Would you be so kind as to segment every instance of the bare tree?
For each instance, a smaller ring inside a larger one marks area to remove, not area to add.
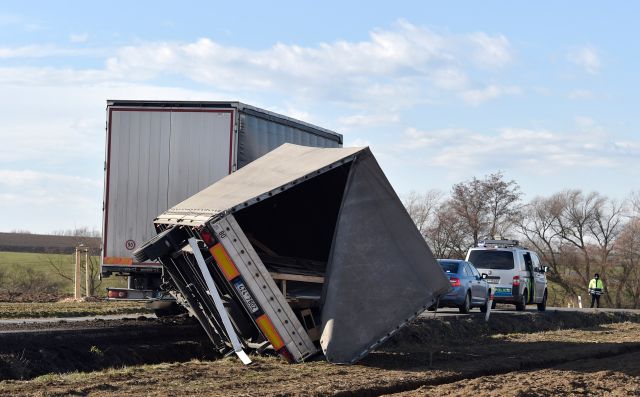
[[[498,234],[504,235],[508,232],[519,217],[519,202],[522,195],[519,185],[513,180],[509,181],[504,181],[502,172],[499,172],[486,176],[483,182],[485,191],[484,193],[488,208],[489,216],[489,229],[488,234],[492,236]]]
[[[53,231],[51,234],[53,235],[64,236],[91,237],[101,237],[101,232],[98,230],[89,228],[88,226],[83,226],[76,228],[72,229],[60,230]]]
[[[464,258],[467,249],[471,244],[469,236],[465,231],[465,223],[453,208],[450,201],[446,201],[439,206],[436,211],[434,217],[433,222],[427,230],[427,240],[437,258]]]
[[[628,306],[635,308],[640,307],[640,219],[635,218],[623,226],[616,243],[617,258],[622,271],[618,288],[614,291],[616,304],[619,307],[623,306],[624,302],[629,302]]]
[[[566,268],[561,249],[561,232],[558,226],[559,217],[563,210],[564,206],[564,202],[561,196],[555,195],[549,198],[538,197],[522,209],[522,216],[518,224],[518,230],[520,235],[524,236],[527,242],[532,245],[541,256],[544,263],[550,266],[550,270],[548,273],[549,280],[558,284],[568,295],[575,295],[575,289],[567,278]]]
[[[460,218],[463,221],[465,229],[471,236],[473,245],[477,244],[482,233],[486,230],[487,220],[488,204],[486,200],[484,183],[474,177],[472,180],[455,184],[452,188],[450,204],[452,209]]]
[[[443,193],[437,190],[430,190],[424,193],[419,193],[415,191],[412,191],[403,198],[403,203],[409,214],[413,220],[421,234],[426,237],[427,229],[432,222],[437,208],[443,197]]]
[[[75,280],[73,275],[74,271],[74,263],[60,257],[56,258],[48,254],[47,261],[49,266],[54,272],[57,275],[61,278],[73,284]],[[88,267],[90,276],[89,283],[89,296],[96,296],[102,281],[100,277],[100,267],[98,266],[96,256],[92,256],[91,254],[88,256],[89,262],[85,264],[81,264],[81,272],[83,273],[87,271],[87,265]],[[83,278],[81,282],[81,291],[86,291],[86,286]]]
[[[459,183],[453,186],[451,196],[452,207],[463,220],[473,240],[471,244],[476,245],[480,236],[502,234],[508,232],[516,220],[519,212],[519,204],[522,193],[518,184],[514,180],[505,181],[502,173],[498,172],[487,176],[482,180],[475,178],[469,181]]]
[[[588,284],[592,270],[592,262],[590,253],[588,247],[588,240],[591,229],[595,221],[596,211],[598,207],[602,206],[605,199],[595,192],[592,192],[586,195],[580,190],[566,190],[560,194],[566,202],[560,217],[558,219],[562,239],[572,245],[582,253],[584,262],[582,266],[576,264],[574,268],[582,279],[584,286]]]

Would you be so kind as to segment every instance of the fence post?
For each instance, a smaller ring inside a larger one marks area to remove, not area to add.
[[[74,285],[74,298],[76,299],[80,299],[81,297],[81,291],[80,282],[81,272],[80,259],[81,261],[80,254],[80,247],[76,247],[75,252],[75,262]]]
[[[582,299],[580,295],[578,295],[578,304],[580,309],[584,308],[583,307],[582,303]]]
[[[90,264],[89,260],[88,249],[85,249],[85,295],[86,297],[90,297],[93,290],[92,281],[92,269],[90,269]]]

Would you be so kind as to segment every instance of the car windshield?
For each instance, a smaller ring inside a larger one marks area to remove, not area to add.
[[[439,263],[445,273],[457,273],[459,264],[458,262],[444,261],[440,261]]]
[[[505,270],[514,269],[514,257],[512,252],[508,251],[477,250],[476,250],[472,250],[468,260],[473,263],[476,268],[500,270]]]

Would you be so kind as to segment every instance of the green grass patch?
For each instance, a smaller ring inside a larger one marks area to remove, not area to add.
[[[128,314],[137,313],[151,313],[152,311],[146,308],[144,303],[136,302],[104,301],[102,302],[72,302],[24,303],[0,302],[0,319],[31,318],[62,317],[76,317],[102,315]]]
[[[0,273],[4,273],[5,277],[12,272],[18,271],[22,268],[30,268],[35,271],[42,273],[49,279],[60,284],[60,294],[73,294],[74,290],[73,280],[75,265],[75,254],[58,254],[36,253],[12,252],[0,252]],[[95,280],[96,284],[101,283],[97,290],[100,296],[106,296],[106,287],[127,287],[127,281],[125,277],[112,276],[101,280]],[[94,274],[99,274],[100,257],[96,256],[92,256],[89,260],[93,263]],[[84,273],[82,273],[82,285],[84,288]],[[81,261],[84,263],[84,256]]]

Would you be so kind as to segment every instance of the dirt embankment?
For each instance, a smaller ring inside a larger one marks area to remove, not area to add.
[[[160,319],[151,319],[142,317],[138,319],[101,321],[39,323],[0,325],[0,379],[28,379],[49,373],[59,373],[97,370],[106,368],[174,361],[188,361],[194,359],[213,359],[217,358],[213,348],[199,324],[193,320],[183,317]]]
[[[490,395],[495,388],[502,395],[531,395],[550,396],[584,384],[592,375],[598,377],[601,394],[624,392],[630,395],[637,391],[638,378],[637,365],[616,365],[616,358],[637,360],[640,349],[640,317],[627,314],[550,312],[542,315],[496,315],[488,327],[479,316],[462,318],[420,319],[404,329],[380,349],[353,366],[335,366],[320,360],[298,365],[288,365],[276,357],[254,357],[254,364],[245,367],[233,358],[210,361],[196,361],[129,367],[85,374],[49,375],[29,381],[7,381],[0,383],[0,395],[85,395],[108,396],[116,394],[229,396],[235,395],[252,396],[272,395],[289,396],[315,395],[368,396],[402,393],[414,395],[455,393],[456,387],[464,391],[461,395]],[[520,378],[527,373],[546,378],[539,394],[531,387],[533,379]],[[514,380],[524,382],[522,387],[511,389],[508,384]],[[552,380],[555,376],[560,384],[555,390]],[[104,347],[98,344],[95,348],[106,353]],[[626,389],[617,382],[625,381]]]

